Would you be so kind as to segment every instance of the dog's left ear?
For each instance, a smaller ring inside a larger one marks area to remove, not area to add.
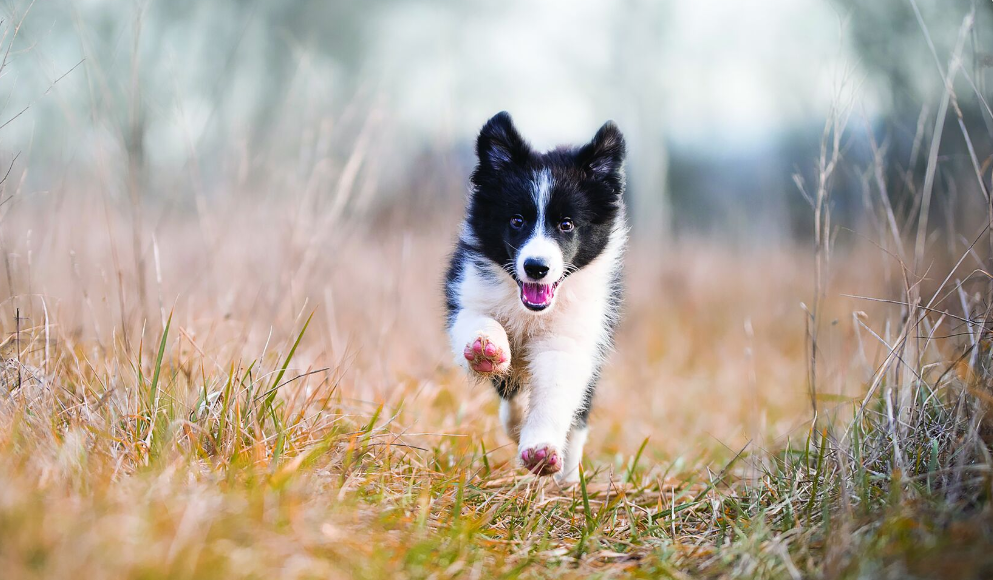
[[[607,121],[597,132],[591,142],[581,148],[577,156],[579,162],[586,173],[596,180],[605,182],[616,189],[618,193],[623,186],[623,164],[626,151],[624,138],[614,121]]]

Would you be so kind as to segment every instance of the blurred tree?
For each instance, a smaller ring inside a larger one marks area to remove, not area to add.
[[[617,112],[617,119],[623,128],[628,144],[627,178],[632,226],[641,238],[659,241],[670,232],[670,205],[668,187],[669,154],[665,142],[663,114],[658,101],[666,90],[663,84],[665,73],[661,65],[664,45],[667,4],[646,0],[625,0],[612,24],[612,46],[606,47],[611,55],[611,73],[606,84],[610,91],[604,96]]]
[[[833,0],[848,13],[847,30],[872,82],[882,84],[889,101],[884,118],[878,120],[876,141],[886,144],[885,157],[890,194],[906,220],[911,221],[916,217],[915,195],[910,184],[921,177],[926,168],[927,147],[935,124],[934,116],[945,88],[938,67],[947,73],[965,17],[974,12],[975,20],[964,45],[963,66],[956,78],[955,88],[964,123],[981,162],[991,154],[990,143],[993,136],[993,120],[977,95],[977,90],[988,103],[993,102],[988,76],[993,65],[993,3],[983,0],[943,0],[939,2],[877,2],[869,0]],[[952,106],[948,111],[942,136],[940,172],[976,175]],[[969,207],[949,208],[953,192],[947,190],[939,178],[935,191],[936,210],[968,212]],[[966,199],[979,198],[979,192],[964,192]],[[961,181],[978,189],[975,178]],[[914,5],[929,33],[926,37]]]

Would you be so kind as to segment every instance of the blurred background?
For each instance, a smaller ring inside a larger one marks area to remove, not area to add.
[[[510,110],[523,133],[539,148],[584,141],[608,118],[617,121],[629,139],[630,200],[638,236],[660,237],[692,231],[776,241],[810,234],[811,210],[794,183],[794,174],[811,177],[825,123],[833,109],[844,109],[854,130],[845,147],[854,168],[838,178],[833,202],[839,219],[852,226],[858,221],[863,193],[857,168],[872,157],[865,134],[871,130],[894,171],[924,171],[912,155],[919,123],[933,117],[943,84],[939,67],[947,68],[964,17],[975,8],[977,21],[962,40],[966,72],[955,79],[965,126],[985,132],[992,126],[974,92],[986,90],[993,41],[993,6],[981,0],[921,1],[919,15],[930,31],[939,61],[932,55],[910,2],[854,0],[656,1],[503,3],[377,0],[367,2],[190,0],[119,2],[113,1],[5,2],[4,115],[0,151],[7,164],[18,153],[10,177],[31,195],[63,196],[68,183],[93,183],[114,199],[139,194],[145,202],[189,209],[199,194],[208,198],[237,190],[238,195],[290,199],[320,191],[344,215],[368,214],[399,205],[431,212],[439,202],[456,204],[464,193],[475,132],[495,111]],[[942,172],[971,170],[962,140],[952,137],[943,144]]]

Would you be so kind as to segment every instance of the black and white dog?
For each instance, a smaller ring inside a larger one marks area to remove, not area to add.
[[[535,153],[516,130],[508,113],[502,112],[487,121],[477,140],[478,165],[472,174],[467,212],[446,278],[448,329],[456,359],[475,376],[491,380],[501,398],[500,418],[510,437],[518,444],[519,459],[526,468],[540,475],[556,474],[561,482],[575,482],[588,431],[587,422],[593,393],[602,362],[610,348],[620,300],[620,270],[627,234],[623,199],[625,143],[622,134],[612,122],[606,123],[587,145]]]

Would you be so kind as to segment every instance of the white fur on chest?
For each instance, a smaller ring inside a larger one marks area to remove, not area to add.
[[[458,285],[459,299],[461,306],[491,317],[503,326],[511,343],[513,374],[521,378],[527,375],[527,365],[536,350],[550,345],[548,340],[554,338],[555,348],[572,345],[576,351],[594,358],[593,364],[597,367],[610,341],[611,318],[617,315],[613,307],[613,285],[620,263],[626,239],[626,229],[619,225],[612,233],[607,247],[595,260],[566,278],[559,288],[556,302],[549,312],[536,313],[528,310],[521,303],[519,286],[508,274],[494,264],[479,265],[472,262],[467,263]]]

